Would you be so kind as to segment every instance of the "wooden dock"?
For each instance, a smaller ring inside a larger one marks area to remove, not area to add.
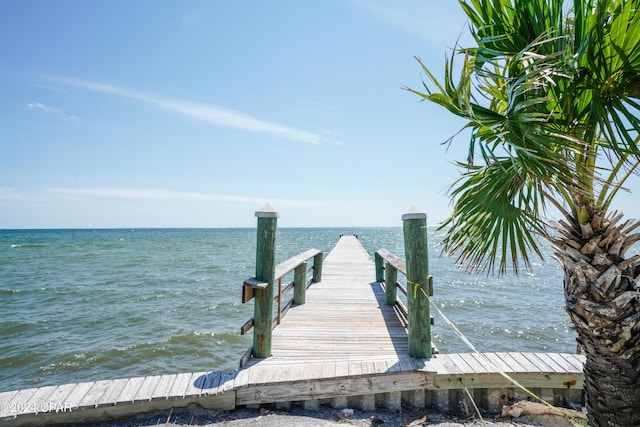
[[[497,412],[510,401],[529,397],[508,379],[501,372],[550,402],[563,406],[582,403],[584,357],[575,354],[525,353],[440,354],[430,359],[410,358],[408,353],[406,320],[394,306],[384,304],[385,296],[382,283],[376,282],[375,265],[358,240],[352,236],[343,236],[324,261],[321,283],[313,283],[306,291],[306,303],[291,308],[273,332],[271,358],[251,359],[245,366],[234,371],[188,373],[97,381],[4,392],[0,393],[0,426],[69,424],[125,417],[144,412],[185,406],[194,403],[209,409],[229,410],[248,405],[274,404],[283,408],[296,403],[311,409],[323,404],[372,410],[378,407],[400,409],[403,402],[422,407],[430,407],[443,411],[458,411],[470,394],[485,411]]]
[[[384,290],[380,283],[375,282],[374,263],[357,238],[353,236],[343,236],[325,259],[321,283],[315,283],[307,290],[306,303],[288,311],[284,322],[273,330],[272,357],[267,359],[255,359],[251,366],[274,365],[286,366],[295,363],[322,362],[344,362],[352,359],[359,360],[369,357],[384,358],[407,354],[408,350],[406,325],[398,316],[394,306],[384,305]]]

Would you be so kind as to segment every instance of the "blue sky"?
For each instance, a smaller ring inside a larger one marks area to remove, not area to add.
[[[450,162],[465,158],[467,140],[459,137],[449,150],[440,144],[463,125],[442,110],[401,89],[405,85],[420,88],[422,76],[415,55],[441,75],[445,56],[462,33],[466,34],[466,20],[456,1],[430,2],[422,0],[224,1],[145,1],[23,0],[0,2],[0,148],[0,228],[131,227],[254,227],[254,213],[267,201],[280,212],[279,226],[401,226],[401,215],[413,205],[426,212],[432,225],[444,219],[452,209],[444,191],[459,173]]]

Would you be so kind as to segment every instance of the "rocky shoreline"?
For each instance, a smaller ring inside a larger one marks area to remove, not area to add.
[[[536,426],[557,427],[572,426],[564,419],[552,416],[528,416],[515,419],[492,416],[480,418],[476,415],[468,415],[444,414],[420,408],[404,407],[399,411],[382,410],[372,411],[362,411],[350,409],[338,409],[323,406],[317,410],[309,411],[299,407],[283,410],[271,408],[250,409],[246,408],[229,411],[217,411],[203,409],[196,405],[192,405],[187,408],[175,409],[139,415],[128,419],[84,425],[84,427],[149,427],[153,426],[176,427],[190,426],[209,427],[217,426],[234,427],[298,427],[373,426],[392,427],[409,426],[413,427],[426,425],[440,427],[483,426],[501,427],[514,426]]]

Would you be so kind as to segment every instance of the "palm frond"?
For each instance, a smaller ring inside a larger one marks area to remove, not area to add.
[[[509,158],[502,158],[485,167],[476,166],[469,169],[452,187],[450,194],[456,201],[452,217],[441,225],[440,229],[448,229],[444,241],[445,251],[452,253],[459,252],[459,262],[468,264],[472,270],[484,270],[493,271],[498,260],[500,274],[505,273],[510,265],[514,272],[519,272],[519,260],[523,261],[526,267],[530,268],[530,254],[534,253],[542,257],[537,238],[546,235],[546,230],[537,213],[544,211],[544,199],[537,187],[541,185],[534,176],[522,170]]]
[[[467,122],[464,128],[471,131],[467,161],[458,164],[467,171],[450,187],[449,194],[454,201],[454,214],[443,226],[447,228],[446,249],[460,254],[460,261],[470,262],[475,268],[506,271],[510,261],[514,271],[518,270],[518,259],[529,265],[531,255],[539,254],[534,235],[545,235],[544,206],[548,202],[559,210],[572,222],[587,224],[595,217],[602,217],[628,177],[639,168],[640,99],[640,0],[458,0],[470,21],[470,31],[477,45],[469,48],[457,47],[450,58],[446,58],[442,83],[419,61],[427,78],[422,91],[408,90],[447,109]],[[464,60],[455,68],[454,57]]]

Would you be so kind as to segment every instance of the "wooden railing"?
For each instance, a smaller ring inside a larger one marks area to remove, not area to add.
[[[251,356],[258,358],[268,358],[271,354],[272,332],[293,304],[304,304],[307,285],[307,260],[314,258],[312,281],[320,281],[323,255],[319,250],[311,249],[276,266],[275,261],[275,240],[279,213],[267,204],[255,214],[258,219],[257,232],[256,267],[256,276],[243,282],[242,302],[246,303],[255,297],[254,316],[241,327],[241,334],[245,334],[253,328],[253,345],[241,359],[241,367],[245,364]],[[404,239],[406,262],[385,250],[381,250],[376,253],[376,271],[377,281],[386,283],[385,298],[387,304],[398,306],[406,320],[409,342],[409,356],[417,358],[431,358],[433,351],[431,337],[431,320],[428,295],[432,295],[432,282],[428,272],[428,262],[426,220],[426,214],[412,207],[409,211],[402,216],[404,233]],[[284,276],[294,270],[294,280],[283,287],[282,280]],[[407,304],[397,302],[396,289],[400,289],[406,297]],[[406,287],[397,282],[397,271],[402,272],[406,277]],[[293,288],[295,297],[287,303],[283,303],[283,298]],[[277,305],[274,317],[274,301]],[[382,271],[386,271],[386,276],[382,277]]]
[[[274,299],[274,303],[277,308],[275,313],[276,315],[272,322],[272,328],[276,327],[293,304],[304,304],[306,299],[306,290],[310,284],[321,280],[323,254],[320,250],[314,249],[310,249],[277,265],[275,271],[275,279],[278,288]],[[253,277],[246,280],[243,284],[242,303],[246,303],[253,299],[255,293],[255,289],[266,289],[268,282],[263,282]],[[250,318],[240,329],[241,335],[245,335],[254,325],[254,318]],[[287,274],[291,273],[293,270],[294,276],[292,281],[283,285],[283,280]],[[283,304],[285,297],[291,290],[294,290],[294,296],[287,302]],[[313,264],[308,267],[308,261],[313,258]],[[310,272],[312,273],[311,277],[307,278]]]
[[[278,212],[267,204],[256,213],[257,220],[256,276],[243,282],[242,302],[245,303],[255,298],[254,307],[254,316],[241,327],[241,334],[245,334],[253,328],[253,346],[241,357],[240,366],[246,364],[250,357],[265,358],[271,356],[272,329],[278,325],[286,312],[295,304],[305,304],[306,290],[310,282],[317,282],[321,280],[323,255],[318,249],[311,249],[275,266],[275,247]],[[313,258],[312,275],[311,281],[307,280],[308,271],[307,261]],[[294,275],[293,281],[283,287],[283,278],[293,271]],[[289,302],[283,304],[283,297],[293,289],[295,294]],[[276,305],[276,312],[274,317],[274,301]]]
[[[376,269],[376,282],[384,283],[385,295],[385,305],[396,305],[405,322],[408,323],[408,309],[404,301],[407,299],[407,286],[402,282],[398,281],[398,271],[406,277],[406,262],[402,259],[385,249],[381,249],[374,253]],[[428,277],[428,292],[429,296],[433,296],[433,279],[430,274]],[[397,295],[397,289],[405,296],[404,300]],[[434,319],[430,315],[430,324],[434,325]]]
[[[384,249],[381,249],[374,254],[376,266],[376,282],[384,283],[385,298],[384,303],[387,305],[396,305],[407,324],[409,320],[409,311],[405,303],[407,299],[407,286],[402,282],[398,280],[398,271],[406,277],[407,273],[407,263],[401,258]],[[429,296],[433,296],[433,278],[430,274],[428,284],[429,292]],[[397,290],[404,295],[404,299],[399,298]],[[430,321],[433,326],[433,316]]]
[[[429,297],[433,295],[433,284],[432,279],[428,272],[428,258],[426,224],[426,214],[412,207],[409,211],[402,216],[406,262],[383,248],[375,253],[376,281],[385,283],[385,305],[395,305],[398,309],[399,315],[403,315],[407,324],[409,344],[409,355],[418,358],[430,358],[436,350],[432,345],[431,336],[431,326],[433,319],[430,314]],[[406,277],[406,286],[398,282],[398,270]],[[397,297],[398,288],[406,298],[407,304]]]

